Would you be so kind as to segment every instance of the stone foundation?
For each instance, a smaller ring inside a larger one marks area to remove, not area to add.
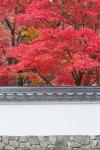
[[[12,136],[0,136],[0,150],[100,150],[100,136],[28,136],[24,137]]]

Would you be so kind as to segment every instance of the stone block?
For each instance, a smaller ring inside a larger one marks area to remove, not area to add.
[[[82,141],[83,146],[84,145],[88,145],[90,142],[90,137],[88,136],[83,136]]]
[[[98,140],[92,140],[91,143],[91,148],[96,148],[98,143]]]
[[[17,136],[11,136],[10,139],[13,140],[18,140],[19,137]]]
[[[31,146],[30,142],[25,142],[27,143],[20,143],[20,146],[19,147],[23,149],[24,148],[30,149],[31,150],[32,148],[32,144]]]
[[[42,150],[42,149],[40,145],[32,145],[32,150]]]
[[[76,142],[81,143],[83,139],[83,136],[79,135],[75,135],[77,136],[69,136],[69,140],[71,141],[75,141]]]
[[[9,145],[15,147],[13,148],[18,148],[19,146],[19,142],[15,141],[12,140],[12,142],[10,139],[9,144]]]
[[[37,136],[31,136],[29,137],[28,137],[31,144],[36,145],[40,144],[39,140]]]
[[[55,136],[50,136],[49,139],[49,143],[50,145],[54,145],[56,142],[57,137]]]
[[[81,147],[81,143],[80,143],[73,141],[71,143],[71,147],[74,148],[80,148]]]
[[[0,150],[4,150],[3,149],[5,145],[3,142],[0,142]]]
[[[90,145],[82,145],[81,148],[81,150],[91,150],[91,149]]]
[[[10,143],[9,142],[10,137],[6,136],[3,136],[2,138],[2,142],[6,144]]]
[[[28,137],[19,137],[19,142],[28,142],[29,138],[28,140]]]
[[[4,147],[4,150],[15,150],[15,148],[11,146],[7,145]]]

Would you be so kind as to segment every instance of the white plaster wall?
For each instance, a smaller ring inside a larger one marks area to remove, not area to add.
[[[81,135],[79,134],[86,135],[84,134],[89,135],[95,134],[100,135],[100,105],[98,104],[69,104],[65,105],[0,105],[0,135],[16,135],[20,136],[29,135],[72,135],[70,134],[77,135]]]

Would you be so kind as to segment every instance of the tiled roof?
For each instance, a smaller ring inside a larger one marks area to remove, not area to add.
[[[60,103],[58,104],[65,103],[70,103],[68,102],[75,103],[77,102],[88,103],[92,102],[90,103],[100,102],[100,87],[0,87],[0,102],[1,104],[5,103],[9,104],[14,103],[21,104],[22,103],[30,104],[39,103],[37,104],[44,103]]]

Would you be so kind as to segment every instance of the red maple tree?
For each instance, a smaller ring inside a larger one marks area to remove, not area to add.
[[[0,72],[1,80],[6,82],[0,82],[1,85],[7,85],[30,86],[63,86],[67,85],[76,86],[100,86],[100,12],[100,1],[98,0],[41,0],[4,0],[0,5],[0,25],[3,32],[0,36],[0,46],[1,44],[0,53]],[[7,34],[2,34],[5,32]]]

